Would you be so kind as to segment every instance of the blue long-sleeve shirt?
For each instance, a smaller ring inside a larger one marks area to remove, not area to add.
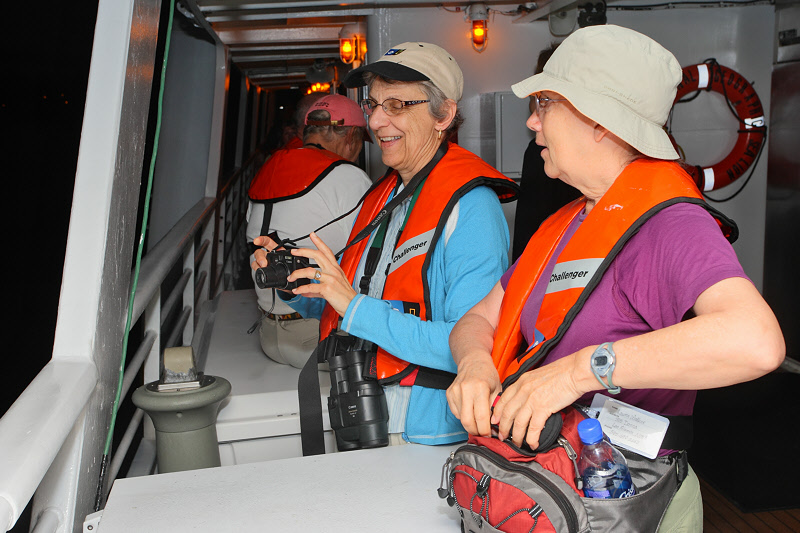
[[[445,230],[435,246],[427,274],[431,304],[430,320],[424,321],[415,316],[397,311],[386,301],[360,294],[353,298],[343,318],[341,329],[352,335],[371,341],[388,352],[410,363],[456,373],[456,367],[449,348],[449,335],[457,320],[488,293],[508,267],[509,231],[497,194],[487,187],[482,186],[473,189],[460,198],[450,215]],[[407,411],[405,436],[408,441],[429,444],[444,444],[466,440],[467,433],[449,409],[444,390],[413,386]],[[295,297],[287,302],[305,317],[320,317],[325,304],[324,299]]]

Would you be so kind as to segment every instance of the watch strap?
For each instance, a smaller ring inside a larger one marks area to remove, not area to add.
[[[590,360],[590,366],[593,374],[602,387],[612,394],[618,394],[621,392],[621,388],[613,384],[612,378],[615,367],[616,359],[616,355],[613,349],[613,342],[607,342],[600,345],[597,350],[604,348],[612,355],[612,362],[608,368],[604,376],[602,376],[598,373],[597,369],[593,363],[597,349]],[[603,377],[606,377],[607,383],[603,381]]]

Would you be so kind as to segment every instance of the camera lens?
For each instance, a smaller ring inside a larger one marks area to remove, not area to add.
[[[265,268],[258,268],[255,272],[255,281],[258,287],[264,289],[262,288],[267,288],[266,283],[266,275],[264,272]]]
[[[256,270],[255,279],[258,286],[263,289],[268,288],[277,288],[282,289],[287,287],[287,277],[290,273],[285,264],[279,263],[275,263]]]

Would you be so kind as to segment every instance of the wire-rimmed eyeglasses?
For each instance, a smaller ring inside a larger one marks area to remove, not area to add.
[[[563,101],[567,101],[567,98],[550,98],[543,95],[533,94],[531,96],[534,103],[534,107],[533,112],[534,112],[541,117],[547,106],[550,102]]]
[[[430,100],[420,100],[404,101],[394,98],[389,98],[380,103],[370,98],[361,100],[361,106],[364,112],[368,116],[370,116],[376,107],[381,106],[387,115],[398,115],[404,107],[430,102]]]

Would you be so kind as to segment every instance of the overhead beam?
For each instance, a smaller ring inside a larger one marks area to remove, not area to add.
[[[248,74],[248,78],[252,81],[266,80],[271,79],[279,79],[277,80],[293,78],[301,79],[305,79],[305,72],[301,72],[299,73],[277,73],[269,74],[271,73],[255,74]]]
[[[281,54],[277,53],[273,55],[241,55],[233,54],[232,57],[233,61],[240,63],[245,63],[250,62],[254,63],[261,62],[273,62],[299,60],[308,60],[312,61],[318,59],[334,59],[339,57],[339,53],[333,53],[317,52],[319,53],[301,54]]]
[[[544,0],[541,2],[537,2],[538,8],[513,20],[512,23],[530,23],[548,16],[551,14],[572,6],[579,2],[575,0]]]
[[[294,8],[290,10],[286,8],[267,10],[255,10],[249,11],[239,10],[212,12],[205,12],[205,18],[213,24],[221,22],[248,21],[273,20],[312,18],[366,16],[375,14],[375,9],[370,7],[358,9],[354,9],[349,6],[331,7],[325,10],[321,10],[310,8]]]
[[[230,46],[229,49],[232,54],[252,53],[276,51],[292,51],[323,50],[329,49],[334,50],[338,50],[338,41],[331,41],[327,43],[323,42],[317,42],[305,44],[288,44],[282,43],[278,44],[270,43],[261,43],[249,45],[238,45]]]
[[[197,4],[205,11],[239,10],[274,9],[287,9],[294,10],[300,7],[346,6],[355,7],[366,6],[376,8],[389,6],[398,7],[436,7],[444,5],[449,6],[464,6],[467,1],[439,0],[369,0],[344,2],[340,0],[281,0],[269,2],[262,0],[197,0]],[[482,3],[490,5],[519,5],[519,0],[486,0]]]
[[[254,28],[240,27],[228,29],[218,29],[217,33],[222,41],[230,46],[238,44],[259,43],[285,43],[293,41],[313,41],[317,40],[330,41],[334,40],[338,42],[341,26],[321,27]]]

